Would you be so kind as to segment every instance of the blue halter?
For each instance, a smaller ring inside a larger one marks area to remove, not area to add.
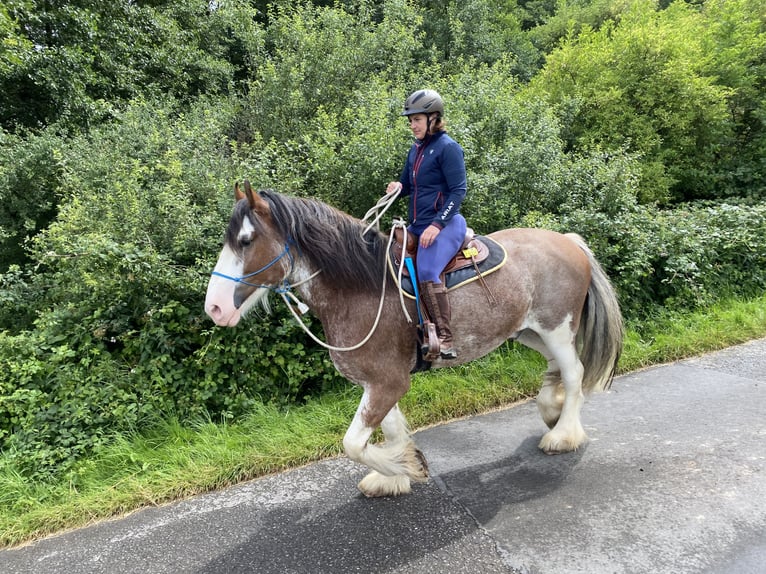
[[[291,287],[286,279],[293,271],[295,262],[292,254],[290,251],[290,244],[293,243],[292,239],[288,239],[282,252],[268,263],[259,269],[255,271],[239,277],[234,277],[215,271],[210,274],[245,285],[258,288],[266,288],[274,291],[277,293],[285,293],[289,291]],[[256,284],[246,280],[269,269],[278,262],[287,255],[290,261],[290,269],[281,282],[277,285]]]

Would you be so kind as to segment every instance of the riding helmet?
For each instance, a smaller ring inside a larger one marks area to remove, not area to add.
[[[407,116],[415,114],[423,113],[427,114],[437,112],[442,115],[444,111],[443,101],[440,95],[434,90],[427,89],[414,92],[406,99],[402,116]]]

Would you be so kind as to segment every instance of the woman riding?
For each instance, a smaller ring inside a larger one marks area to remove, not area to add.
[[[426,89],[414,92],[406,99],[402,116],[406,116],[411,130],[416,140],[410,150],[399,181],[391,181],[386,188],[387,195],[401,189],[401,194],[409,196],[408,231],[418,237],[417,274],[421,297],[428,313],[436,327],[440,345],[441,358],[452,359],[457,357],[450,326],[451,312],[446,287],[440,279],[441,273],[460,248],[466,233],[466,221],[459,211],[467,188],[463,148],[446,133],[443,99],[435,90]]]

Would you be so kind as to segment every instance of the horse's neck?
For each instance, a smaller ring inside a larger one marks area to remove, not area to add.
[[[333,311],[342,305],[342,297],[337,288],[332,285],[332,281],[328,281],[321,272],[313,276],[313,271],[309,272],[294,274],[295,279],[293,282],[296,286],[294,290],[302,301],[306,303],[313,313],[324,323],[327,317],[333,315]]]
[[[331,296],[331,292],[322,276],[322,272],[302,265],[298,264],[290,278],[290,282],[294,287],[294,291],[298,298],[308,306],[313,314],[317,315],[320,319],[326,314],[326,310],[331,307],[333,298]]]
[[[353,292],[338,286],[336,282],[330,277],[325,276],[322,272],[309,279],[315,271],[300,268],[296,268],[292,283],[296,285],[294,290],[299,298],[308,306],[311,311],[321,322],[328,336],[337,329],[346,330],[352,325],[360,324],[371,325],[379,306],[381,292],[363,293]],[[394,290],[389,284],[385,298],[390,299]]]

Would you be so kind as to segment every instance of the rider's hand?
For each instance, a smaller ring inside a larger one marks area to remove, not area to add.
[[[430,247],[438,234],[440,233],[441,229],[436,225],[431,224],[427,227],[420,236],[419,242],[421,247],[425,248]]]
[[[402,189],[402,184],[397,181],[393,181],[388,184],[388,185],[386,189],[386,195],[389,195],[397,192]]]

